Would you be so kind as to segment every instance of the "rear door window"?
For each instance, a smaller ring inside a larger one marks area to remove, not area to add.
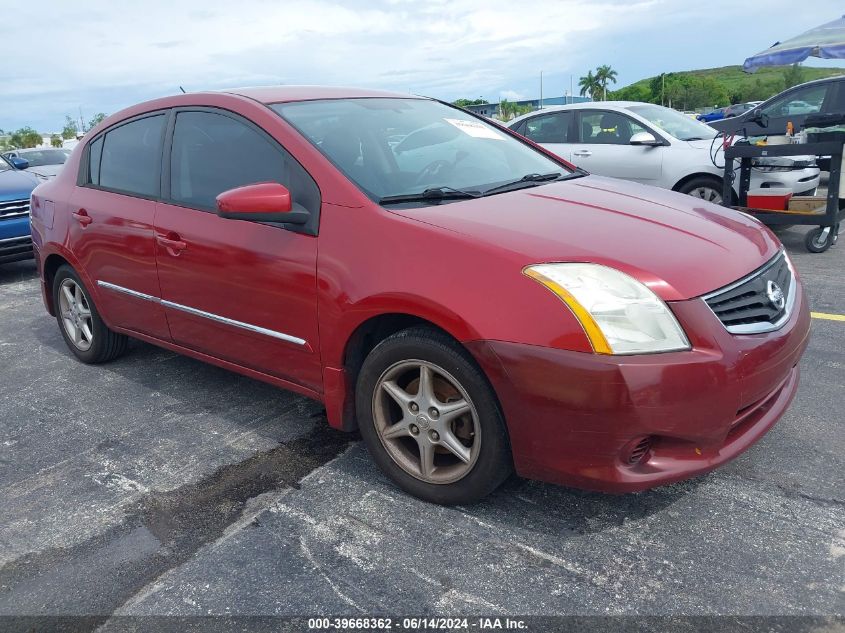
[[[569,135],[569,131],[573,117],[573,112],[565,111],[567,112],[555,112],[541,115],[528,119],[525,123],[523,135],[537,143],[564,143],[571,142]]]
[[[104,188],[119,192],[154,198],[160,194],[160,165],[161,151],[166,115],[162,113],[129,122],[112,129],[105,134],[102,146],[98,181],[92,180],[97,174],[91,173],[92,183]],[[92,144],[89,161],[94,158],[94,144]]]

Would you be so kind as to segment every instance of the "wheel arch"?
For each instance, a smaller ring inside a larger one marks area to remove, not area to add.
[[[73,266],[63,255],[56,253],[51,253],[45,259],[43,264],[42,273],[45,286],[45,291],[44,295],[47,309],[51,316],[55,316],[55,307],[53,299],[53,281],[58,270],[63,265]]]
[[[379,343],[396,332],[412,327],[426,327],[444,334],[462,348],[473,361],[477,362],[472,352],[462,342],[461,337],[440,323],[411,312],[384,312],[376,314],[372,314],[357,324],[345,339],[340,360],[341,367],[335,368],[328,366],[324,367],[324,398],[329,422],[333,427],[348,431],[357,430],[357,421],[355,413],[355,391],[359,372],[369,352]],[[478,366],[482,373],[489,380],[483,368]]]

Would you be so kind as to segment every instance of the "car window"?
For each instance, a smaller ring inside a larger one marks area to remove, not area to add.
[[[368,196],[376,200],[397,195],[414,195],[431,188],[444,188],[481,192],[530,174],[568,173],[566,167],[495,126],[460,110],[432,100],[415,98],[351,98],[307,101],[271,105],[287,122],[291,124]],[[422,201],[413,204],[432,204]]]
[[[88,176],[87,181],[92,184],[99,185],[100,169],[102,150],[104,139],[105,138],[101,136],[92,143],[89,148],[88,171]]]
[[[524,130],[522,134],[531,140],[537,143],[564,143],[569,142],[568,136],[570,127],[573,117],[573,113],[569,111],[563,112],[554,112],[533,117],[527,120],[524,124]]]
[[[158,197],[160,185],[159,159],[161,154],[161,142],[166,118],[164,114],[158,114],[133,121],[114,128],[106,133],[103,142],[98,186],[122,192],[151,197]]]
[[[60,149],[44,149],[42,150],[31,150],[20,153],[20,157],[29,161],[29,166],[34,167],[50,165],[56,165],[65,164],[70,152]]]
[[[824,83],[824,84],[809,86],[792,92],[774,101],[762,109],[763,113],[771,117],[778,117],[802,114],[809,114],[821,112],[827,92],[834,83]]]
[[[306,171],[275,142],[254,128],[230,116],[203,111],[199,112],[179,112],[176,118],[170,160],[171,178],[170,197],[174,202],[203,209],[215,209],[216,197],[222,192],[241,186],[263,182],[278,182],[290,190],[293,202],[313,212],[319,211],[319,189]]]
[[[609,144],[628,145],[631,137],[635,134],[648,131],[632,119],[620,113],[609,111],[589,112],[582,113],[580,118],[581,136],[581,142],[591,144]]]

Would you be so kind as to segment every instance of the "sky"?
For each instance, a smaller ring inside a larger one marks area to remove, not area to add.
[[[108,0],[44,0],[37,2],[3,0],[4,44],[0,67],[0,130],[15,130],[27,124],[42,132],[60,131],[66,115],[88,119],[97,112],[112,113],[138,102],[178,92],[181,85],[187,92],[270,84],[326,84],[386,89],[447,99],[483,97],[489,101],[538,97],[542,69],[544,96],[563,95],[588,70],[607,63],[618,71],[618,87],[664,72],[740,64],[748,56],[843,14],[843,3],[832,0],[490,0],[379,0],[342,2],[329,0],[145,0],[131,3]],[[810,65],[845,66],[844,61],[815,61]]]

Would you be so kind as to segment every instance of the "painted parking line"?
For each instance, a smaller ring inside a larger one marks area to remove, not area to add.
[[[836,321],[841,321],[845,322],[845,315],[815,312],[811,312],[811,318]]]

